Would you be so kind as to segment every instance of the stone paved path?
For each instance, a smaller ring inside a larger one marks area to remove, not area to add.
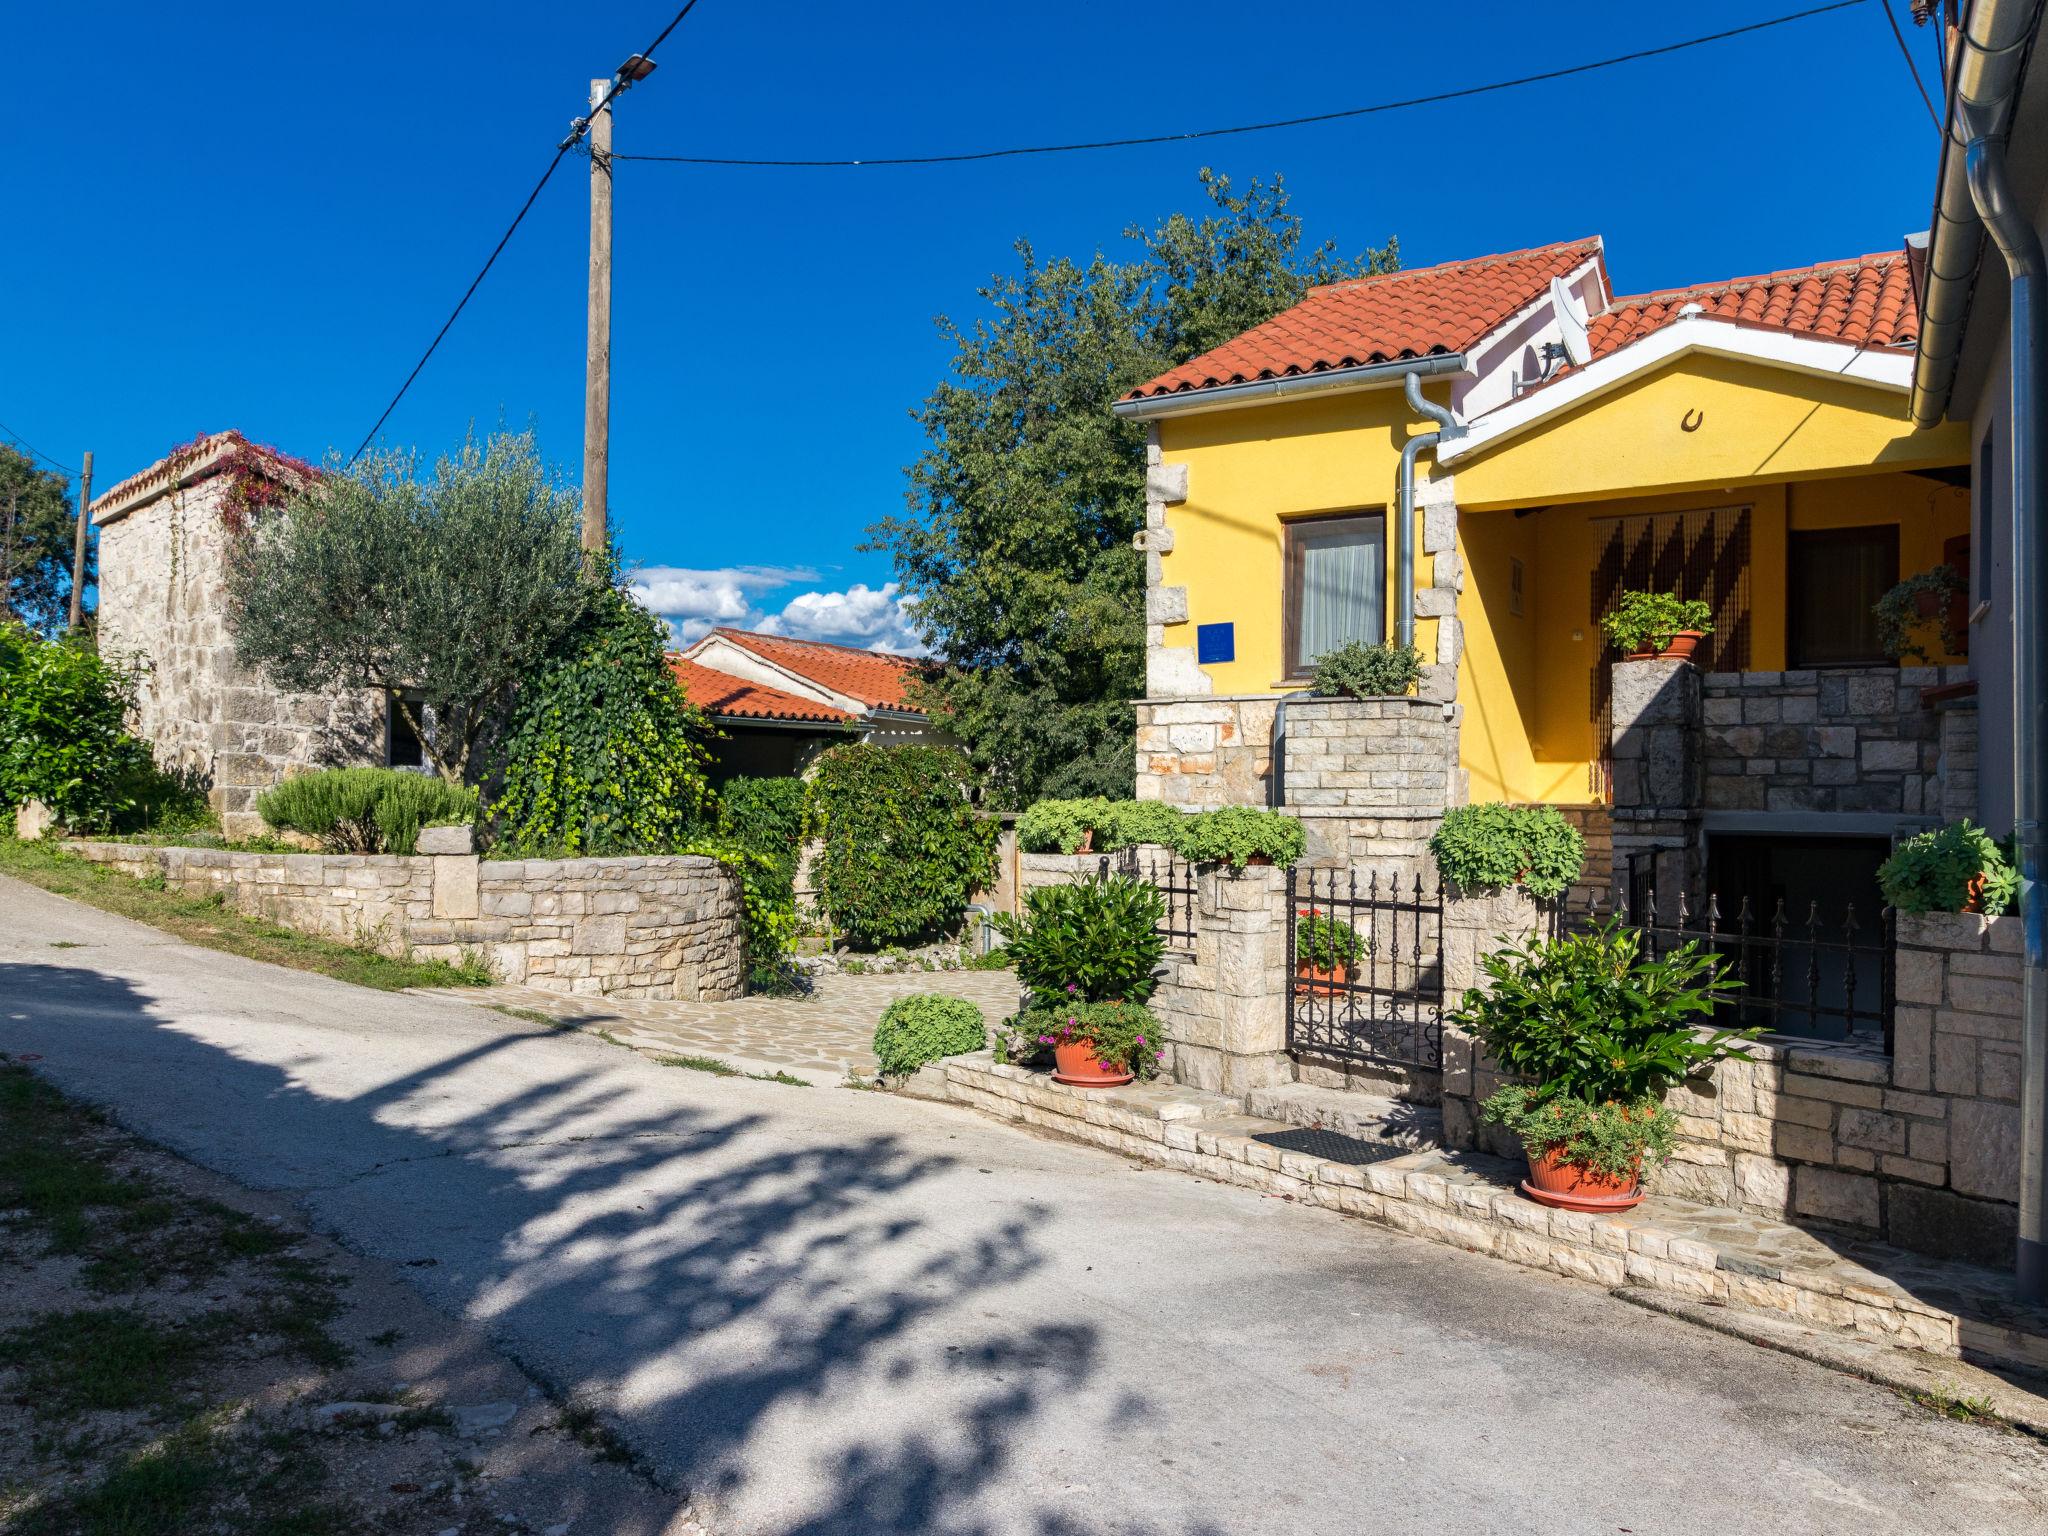
[[[915,993],[940,993],[975,1001],[992,1023],[1015,1010],[1019,987],[1013,972],[942,972],[819,977],[813,995],[793,998],[752,997],[726,1002],[623,1000],[567,995],[519,986],[422,991],[426,995],[538,1014],[602,1031],[637,1049],[717,1058],[747,1071],[784,1071],[824,1083],[871,1079],[878,1069],[872,1048],[873,1027],[890,1001]]]

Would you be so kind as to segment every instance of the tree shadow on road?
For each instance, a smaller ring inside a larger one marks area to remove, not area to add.
[[[1143,1397],[1083,1408],[1079,1394],[1103,1369],[1102,1325],[1082,1317],[1041,1322],[1005,1294],[1047,1266],[1044,1208],[960,1179],[954,1160],[891,1131],[824,1133],[807,1146],[767,1134],[766,1086],[725,1087],[731,1107],[676,1102],[674,1079],[636,1055],[494,1014],[488,1037],[456,1037],[446,1004],[379,996],[376,1007],[461,1044],[368,1085],[338,1032],[285,1059],[266,1028],[237,1039],[232,1016],[172,1022],[130,981],[83,967],[0,963],[0,1045],[138,1132],[246,1182],[292,1193],[351,1246],[401,1263],[439,1257],[406,1273],[436,1303],[483,1323],[510,1353],[615,1424],[643,1460],[719,1527],[820,1536],[860,1533],[1201,1534],[1217,1527],[1118,1507],[1099,1493],[1114,1485],[1124,1426],[1146,1420]],[[1068,1475],[1095,1490],[1098,1519],[1063,1496]]]

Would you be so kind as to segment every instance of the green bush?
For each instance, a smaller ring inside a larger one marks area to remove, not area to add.
[[[1371,952],[1371,943],[1348,923],[1312,907],[1298,912],[1296,922],[1296,952],[1298,959],[1319,971],[1333,971],[1340,967],[1350,970],[1355,968],[1363,957]]]
[[[1578,879],[1584,867],[1584,839],[1556,808],[1547,806],[1512,806],[1496,802],[1456,807],[1447,812],[1429,845],[1443,877],[1465,891],[1478,892],[1522,884],[1535,896],[1546,899],[1560,895]]]
[[[885,747],[846,743],[822,753],[810,783],[809,828],[823,843],[815,867],[820,903],[840,931],[855,945],[867,946],[920,939],[955,929],[972,893],[987,886],[995,872],[998,823],[977,813],[969,800],[970,774],[966,759],[951,749],[922,746]]]
[[[918,994],[897,999],[884,1010],[874,1032],[874,1049],[882,1071],[890,1075],[906,1074],[943,1057],[980,1051],[986,1043],[986,1027],[981,1009],[970,1001],[937,994]]]
[[[1190,819],[1189,815],[1164,802],[1152,800],[1105,801],[1105,809],[1096,829],[1095,846],[1103,852],[1147,844],[1177,847]]]
[[[1194,863],[1227,863],[1240,870],[1254,858],[1262,857],[1277,865],[1293,865],[1302,855],[1305,844],[1303,829],[1297,818],[1279,811],[1233,806],[1187,816],[1176,843],[1177,851]]]
[[[2018,873],[2006,850],[1985,831],[1966,820],[1915,835],[1899,843],[1877,873],[1885,901],[1903,913],[1960,912],[1967,908],[1973,895],[1972,886],[1982,877],[1979,909],[1990,915],[2000,915],[2011,907],[2018,895]]]
[[[1929,661],[1933,658],[1917,637],[1924,626],[1937,625],[1943,652],[1950,655],[1966,654],[1967,632],[1958,633],[1953,626],[1957,598],[1968,595],[1968,581],[1953,566],[1942,564],[1897,582],[1871,608],[1877,622],[1877,639],[1882,650],[1893,659]],[[1924,618],[1920,611],[1920,598],[1931,597],[1937,605],[1934,618]]]
[[[473,822],[477,812],[477,792],[426,774],[383,768],[355,767],[324,770],[288,779],[258,797],[256,810],[272,827],[314,837],[327,852],[412,854],[422,826]]]
[[[793,892],[802,847],[807,790],[803,780],[792,777],[767,778],[741,777],[730,780],[720,789],[717,822],[720,837],[760,853],[783,872]]]
[[[501,796],[491,805],[498,857],[564,857],[675,853],[685,845],[711,800],[703,741],[710,727],[690,705],[667,660],[662,623],[622,593],[608,590],[549,660],[523,683],[514,705],[502,753],[505,766]]]
[[[1475,1035],[1502,1070],[1520,1080],[1487,1099],[1482,1112],[1538,1149],[1563,1145],[1566,1157],[1618,1174],[1669,1149],[1670,1124],[1659,1112],[1665,1092],[1724,1058],[1748,1056],[1744,1043],[1762,1034],[1761,1027],[1732,1031],[1704,1029],[1720,999],[1739,986],[1719,959],[1689,942],[1660,959],[1643,955],[1640,931],[1611,920],[1587,932],[1556,939],[1531,939],[1482,956],[1488,986],[1469,990],[1446,1018]]]
[[[127,680],[80,639],[48,640],[10,619],[0,622],[0,814],[34,798],[47,804],[65,826],[88,831],[110,830],[155,783],[148,747],[125,731],[123,720],[132,695]]]
[[[1092,833],[1091,852],[1109,852],[1141,844],[1175,845],[1189,818],[1165,802],[1145,800],[1112,800],[1096,797],[1083,799],[1038,801],[1024,812],[1017,823],[1019,846],[1023,852],[1072,854],[1081,850],[1084,840]]]
[[[1330,651],[1316,661],[1313,683],[1314,694],[1360,698],[1407,696],[1421,675],[1421,654],[1415,647],[1389,644],[1367,644],[1353,640]]]
[[[1154,970],[1164,953],[1164,940],[1156,930],[1165,913],[1163,899],[1151,884],[1122,875],[1094,880],[1038,887],[1028,892],[1022,916],[999,913],[993,919],[1021,981],[1041,1001],[1051,1005],[1109,1000],[1145,1001],[1157,985]]]
[[[1628,591],[1621,594],[1614,608],[1600,618],[1600,625],[1610,642],[1625,656],[1664,648],[1680,631],[1712,632],[1712,609],[1705,601],[1681,599],[1674,593]]]

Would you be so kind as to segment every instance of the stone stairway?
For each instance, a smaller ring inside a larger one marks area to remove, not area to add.
[[[1299,1084],[1259,1091],[1246,1102],[1169,1083],[1082,1090],[1055,1083],[1046,1073],[1000,1064],[980,1053],[928,1065],[903,1083],[903,1093],[966,1106],[1103,1147],[1129,1157],[1367,1219],[1418,1237],[1613,1288],[1646,1290],[1781,1318],[1926,1353],[2048,1372],[2048,1311],[2014,1303],[2007,1276],[1738,1211],[1655,1196],[1628,1213],[1601,1216],[1547,1209],[1520,1195],[1521,1163],[1440,1148],[1426,1108]]]

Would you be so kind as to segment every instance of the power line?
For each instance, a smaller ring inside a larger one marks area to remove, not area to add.
[[[628,82],[619,75],[599,103],[586,115],[575,119],[570,135],[559,144],[550,163],[432,341],[347,462],[351,467],[372,441],[418,377],[497,260],[570,149],[580,142],[592,119],[609,104]],[[653,41],[639,55],[648,59],[695,7],[699,0],[688,0]]]
[[[16,446],[31,456],[47,464],[55,471],[68,476],[72,473],[70,469],[34,447],[4,424],[0,422],[0,435],[4,435]]]
[[[1891,0],[1880,0],[1880,6],[1918,92],[1938,135],[1942,133],[1943,127],[1941,116],[1936,110],[1911,54],[1909,46],[1891,5]]]
[[[1355,118],[1468,98],[1566,78],[1732,39],[1863,4],[1864,0],[1835,1],[1726,30],[1554,70],[1428,95],[1265,122],[1152,135],[941,154],[862,158],[816,158],[782,159],[640,154],[613,154],[612,160],[745,168],[839,168],[949,164],[1202,140]]]

